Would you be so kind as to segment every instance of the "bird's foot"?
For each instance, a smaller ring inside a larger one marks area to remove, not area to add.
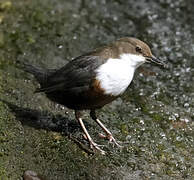
[[[104,155],[106,154],[107,153],[98,146],[102,146],[103,145],[99,145],[92,141],[88,142],[90,143],[90,148],[94,150],[98,151],[103,155]]]
[[[117,147],[122,148],[122,147],[115,139],[112,135],[113,134],[109,134],[105,135],[100,133],[99,136],[100,137],[106,139],[110,140],[108,141],[114,143]]]

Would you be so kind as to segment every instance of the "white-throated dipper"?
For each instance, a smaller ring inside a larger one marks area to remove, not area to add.
[[[127,37],[119,39],[114,42],[102,47],[96,49],[90,52],[75,58],[63,67],[57,70],[46,70],[24,63],[24,70],[34,75],[41,87],[35,91],[38,92],[44,92],[48,98],[71,109],[75,110],[75,116],[82,128],[91,148],[98,150],[103,154],[105,153],[92,139],[87,130],[82,120],[80,111],[85,110],[90,110],[90,115],[92,119],[96,121],[98,125],[102,128],[106,135],[105,137],[119,146],[119,145],[114,138],[111,133],[96,116],[95,110],[100,108],[118,98],[127,88],[130,84],[133,78],[135,70],[141,65],[146,62],[152,62],[161,65],[165,64],[154,56],[153,56],[149,47],[147,44],[135,38]]]

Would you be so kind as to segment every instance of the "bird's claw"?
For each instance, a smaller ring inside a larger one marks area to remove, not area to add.
[[[90,147],[91,149],[99,151],[102,155],[105,155],[107,153],[98,146],[102,146],[104,145],[99,145],[93,142],[93,141],[91,142],[90,143]]]
[[[100,133],[99,136],[102,138],[107,139],[110,141],[108,142],[114,143],[117,147],[121,148],[122,146],[119,144],[117,142],[113,136],[111,135],[113,134],[109,134],[105,135]]]

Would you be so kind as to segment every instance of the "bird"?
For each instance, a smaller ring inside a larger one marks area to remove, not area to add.
[[[105,105],[110,103],[122,95],[126,90],[132,81],[133,79],[135,70],[144,63],[154,63],[163,66],[165,66],[164,62],[157,58],[153,55],[149,46],[144,42],[134,37],[124,37],[97,48],[75,58],[59,69],[44,69],[24,62],[18,61],[23,70],[34,75],[35,78],[41,86],[35,90],[35,93],[45,93],[48,99],[75,111],[75,117],[82,129],[84,134],[88,141],[91,149],[94,151],[98,151],[102,154],[106,153],[98,144],[93,141],[84,124],[82,117],[82,110],[90,110],[90,117],[101,127],[105,134],[104,137],[116,145],[120,147],[120,144],[115,139],[112,134],[97,117],[96,110],[101,108]]]

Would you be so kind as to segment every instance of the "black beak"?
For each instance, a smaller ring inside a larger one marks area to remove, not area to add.
[[[146,61],[150,63],[154,63],[160,65],[164,67],[166,67],[166,64],[159,59],[152,55],[151,57],[147,56],[146,57]]]

